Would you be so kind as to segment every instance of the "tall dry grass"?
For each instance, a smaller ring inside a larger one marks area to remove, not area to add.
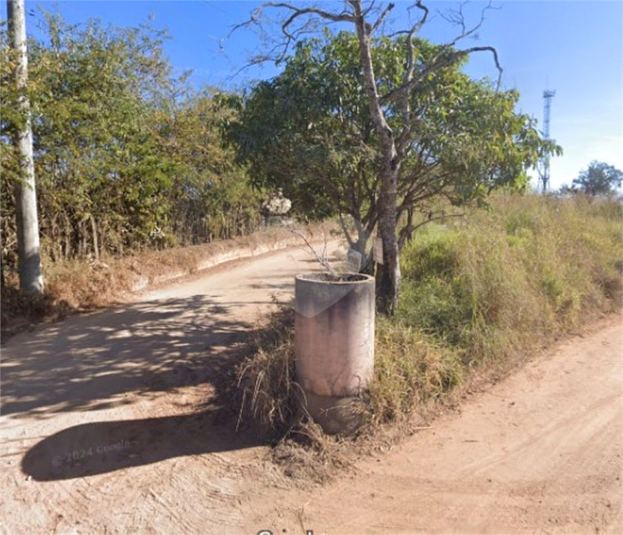
[[[498,195],[492,199],[489,209],[476,212],[463,221],[425,227],[403,251],[401,261],[403,281],[398,312],[393,319],[379,321],[376,349],[376,374],[369,393],[369,417],[372,422],[388,422],[409,413],[415,406],[452,390],[471,370],[492,367],[501,371],[528,354],[600,315],[622,308],[623,213],[621,205],[614,202],[579,198]]]

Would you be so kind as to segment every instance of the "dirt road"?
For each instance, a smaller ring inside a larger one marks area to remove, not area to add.
[[[304,498],[298,496],[290,501],[285,493],[276,502],[279,506],[263,513],[257,520],[274,518],[282,511],[283,519],[271,527],[303,525],[317,533],[355,534],[404,533],[528,533],[532,534],[575,533],[623,533],[622,511],[623,431],[623,345],[621,317],[604,321],[598,330],[583,338],[577,337],[562,344],[551,354],[534,360],[516,374],[463,405],[461,413],[450,415],[435,421],[431,429],[420,432],[384,456],[358,463],[355,474],[342,478]]]
[[[12,338],[2,350],[2,415],[0,419],[0,534],[77,533],[255,533],[265,528],[277,533],[298,533],[308,528],[315,533],[622,533],[623,406],[622,331],[620,318],[609,318],[593,333],[569,341],[463,406],[462,413],[446,416],[382,457],[367,459],[326,487],[295,488],[268,460],[266,448],[247,435],[234,433],[230,423],[219,421],[218,405],[227,401],[216,378],[231,358],[237,342],[257,316],[271,306],[271,293],[290,293],[293,275],[315,265],[306,253],[298,250],[272,254],[140,296],[133,304],[73,319]]]

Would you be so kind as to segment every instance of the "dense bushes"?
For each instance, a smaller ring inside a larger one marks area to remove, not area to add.
[[[377,336],[377,361],[376,379],[371,389],[370,418],[375,421],[386,421],[411,411],[416,404],[451,390],[471,368],[489,365],[503,369],[518,358],[588,321],[592,316],[621,308],[623,210],[616,202],[533,196],[496,196],[489,211],[477,211],[467,219],[453,224],[426,226],[406,248],[402,256],[403,283],[400,307],[394,319],[380,321]]]
[[[248,233],[259,226],[259,194],[248,186],[245,169],[233,164],[234,153],[223,144],[222,129],[234,112],[225,99],[218,99],[210,90],[192,91],[184,76],[175,76],[161,48],[166,34],[147,25],[136,28],[103,27],[99,21],[72,27],[57,16],[44,15],[44,39],[29,43],[30,99],[32,105],[36,179],[44,260],[52,261],[99,256],[103,253],[124,254],[138,249],[202,243]],[[2,32],[0,53],[2,100],[0,132],[2,241],[5,268],[16,265],[16,246],[13,183],[19,179],[19,167],[12,139],[21,120],[16,105],[17,96],[12,78],[13,58]]]
[[[621,211],[600,202],[589,203],[582,199],[569,200],[529,196],[525,197],[496,197],[490,212],[474,214],[466,224],[458,228],[446,227],[427,227],[403,252],[403,266],[405,281],[399,319],[431,336],[440,343],[480,358],[495,358],[505,351],[514,334],[520,333],[513,345],[528,345],[576,325],[584,314],[607,308],[620,297]]]

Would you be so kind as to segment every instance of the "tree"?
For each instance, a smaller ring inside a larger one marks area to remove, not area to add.
[[[257,185],[283,188],[299,211],[350,216],[356,225],[357,237],[353,238],[344,227],[349,245],[367,257],[366,266],[371,264],[368,240],[378,227],[381,211],[381,183],[378,166],[382,153],[362,81],[357,37],[348,31],[334,35],[326,33],[324,39],[300,40],[280,75],[256,85],[246,100],[233,132],[242,159],[249,164],[252,178]],[[414,126],[397,176],[396,201],[397,244],[399,249],[419,225],[415,220],[416,213],[425,214],[426,223],[442,216],[436,200],[442,197],[456,205],[482,200],[493,188],[507,185],[521,187],[527,183],[526,168],[536,163],[541,152],[550,146],[542,141],[528,116],[514,111],[518,96],[515,91],[497,92],[488,81],[473,81],[460,70],[463,62],[459,61],[430,75],[409,93],[410,119]],[[371,42],[372,59],[376,66],[377,85],[390,92],[404,80],[404,37],[393,39],[382,37]],[[439,54],[440,46],[415,38],[413,44],[422,64]],[[398,106],[387,106],[387,121],[390,128],[398,130],[403,117]]]
[[[574,179],[571,186],[568,190],[575,193],[582,193],[591,196],[608,196],[613,195],[623,182],[623,171],[603,162],[592,161],[586,170],[581,171],[578,177]]]
[[[66,24],[59,16],[43,12],[45,40],[30,42],[29,51],[31,70],[29,93],[33,114],[34,163],[40,192],[39,204],[44,248],[52,260],[89,255],[98,256],[100,251],[120,252],[147,238],[150,231],[161,219],[166,207],[159,196],[171,181],[171,163],[159,151],[153,132],[157,109],[165,109],[174,85],[168,64],[162,57],[160,46],[164,35],[145,27],[127,29],[105,28],[98,22],[90,22],[83,26]],[[2,99],[2,132],[10,132],[15,126],[13,104]],[[3,198],[3,235],[10,244],[11,232],[5,217],[13,208],[9,198]],[[2,173],[3,187],[18,179],[13,173]],[[3,149],[3,170],[12,168],[10,154]],[[3,95],[12,96],[12,88],[3,85]]]
[[[242,234],[247,234],[256,229],[261,220],[259,208],[262,197],[260,191],[252,189],[249,185],[244,168],[236,164],[236,156],[233,149],[224,139],[225,125],[237,119],[237,99],[233,96],[210,90],[204,90],[197,93],[189,92],[184,100],[179,102],[174,113],[161,118],[161,143],[167,156],[175,163],[176,179],[170,191],[171,224],[176,235],[188,237],[189,243],[199,243],[208,239],[225,239]]]
[[[186,75],[175,75],[162,49],[166,33],[146,24],[133,28],[104,26],[98,20],[75,25],[43,10],[41,39],[29,41],[29,73],[28,96],[31,103],[35,169],[37,177],[42,253],[51,262],[74,258],[96,258],[102,254],[126,254],[142,248],[192,244],[249,233],[260,225],[261,192],[251,190],[244,167],[234,164],[234,150],[224,145],[223,124],[235,117],[234,99],[217,96],[213,90],[190,90],[186,83]],[[0,81],[3,93],[0,102],[0,148],[1,180],[0,213],[3,265],[12,270],[17,264],[14,184],[20,181],[20,157],[11,138],[21,125],[23,115],[12,69],[15,61],[4,26],[0,25]]]
[[[15,127],[12,131],[13,143],[17,147],[18,167],[18,178],[15,182],[16,227],[19,262],[20,288],[26,292],[40,295],[43,291],[43,277],[41,269],[40,247],[33,148],[33,141],[28,93],[28,65],[24,0],[7,0],[7,8],[11,46],[15,58],[14,68],[16,101]]]
[[[375,2],[350,0],[343,3],[343,10],[328,11],[314,6],[283,3],[268,3],[256,10],[249,21],[241,26],[258,23],[265,8],[277,8],[285,11],[286,16],[279,22],[284,39],[255,61],[271,59],[281,62],[287,58],[292,46],[320,23],[347,23],[353,27],[357,45],[356,54],[359,60],[356,76],[363,91],[360,106],[367,108],[374,138],[376,157],[372,165],[378,185],[374,199],[377,229],[383,244],[383,262],[377,273],[377,299],[381,312],[392,313],[397,303],[400,280],[397,226],[400,215],[400,184],[405,172],[403,168],[420,148],[416,140],[421,133],[418,115],[422,107],[414,108],[414,96],[442,71],[459,63],[473,53],[488,52],[492,54],[496,66],[501,73],[497,52],[492,46],[477,46],[460,50],[456,46],[459,41],[475,34],[484,20],[484,12],[479,23],[471,28],[467,28],[462,10],[450,13],[449,20],[458,24],[461,29],[457,37],[448,43],[437,46],[433,53],[424,57],[420,52],[420,42],[415,37],[428,19],[429,9],[419,0],[414,5],[422,15],[411,27],[387,37],[395,44],[397,55],[393,56],[398,68],[394,79],[383,79],[383,56],[374,54],[375,44],[394,5],[390,3],[378,8]],[[437,179],[431,173],[428,183]],[[418,192],[410,192],[411,197],[416,197]]]

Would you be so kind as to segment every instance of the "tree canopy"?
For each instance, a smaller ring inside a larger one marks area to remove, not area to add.
[[[521,188],[527,184],[526,170],[545,154],[561,151],[553,142],[541,139],[529,116],[517,111],[517,91],[499,91],[499,81],[473,80],[462,70],[471,53],[490,52],[500,73],[501,68],[496,49],[485,45],[459,49],[458,42],[473,35],[484,19],[469,29],[459,9],[451,20],[461,29],[457,38],[438,45],[418,37],[430,10],[419,0],[413,6],[421,16],[406,29],[386,35],[384,21],[394,5],[348,0],[335,11],[284,3],[269,3],[257,9],[250,23],[258,22],[261,9],[273,7],[285,15],[279,27],[282,43],[271,50],[283,69],[275,78],[257,83],[244,95],[192,89],[185,75],[176,75],[162,51],[167,34],[147,24],[134,28],[105,27],[99,22],[71,26],[57,16],[45,16],[44,38],[29,44],[30,80],[29,87],[44,258],[53,260],[110,253],[119,255],[137,248],[202,242],[252,231],[259,222],[262,190],[281,188],[292,201],[295,212],[306,219],[339,216],[351,246],[363,254],[369,271],[370,236],[376,232],[383,240],[382,261],[376,268],[380,309],[391,312],[396,306],[400,279],[399,250],[421,223],[445,216],[440,200],[455,205],[482,202],[495,187]],[[3,192],[20,180],[20,163],[11,139],[23,119],[18,108],[19,94],[12,80],[13,58],[4,32],[0,30],[0,72],[3,94],[0,124],[0,150]],[[8,264],[15,264],[15,201],[10,194],[2,196],[2,246]],[[336,21],[352,30],[333,33],[325,27],[321,37],[309,39],[309,32]]]
[[[222,127],[236,112],[213,89],[191,90],[184,75],[175,75],[162,50],[167,34],[146,24],[132,29],[106,26],[95,20],[84,25],[70,25],[57,15],[44,14],[44,38],[29,42],[29,95],[32,106],[35,168],[44,256],[54,260],[107,253],[119,254],[139,248],[202,242],[247,233],[259,224],[260,193],[248,186],[245,169],[235,164],[235,153],[223,143]],[[17,93],[12,76],[12,52],[1,32],[2,119],[0,125],[0,154],[2,169],[2,251],[9,266],[15,265],[15,209],[11,186],[19,177],[19,162],[11,135],[22,120],[17,103]]]
[[[615,194],[616,190],[620,188],[623,182],[623,172],[615,167],[604,162],[592,161],[586,170],[582,170],[577,178],[573,180],[570,188],[564,186],[562,191],[569,191],[575,193],[582,193],[591,196],[609,196]]]
[[[378,136],[367,104],[357,39],[352,32],[341,33],[297,42],[293,56],[285,61],[283,72],[272,80],[260,82],[250,92],[232,132],[242,161],[250,165],[252,181],[259,186],[280,187],[292,198],[297,209],[306,213],[350,215],[356,222],[360,231],[358,237],[349,239],[362,253],[378,223],[380,186],[378,161],[381,156]],[[523,188],[527,182],[526,170],[535,163],[543,151],[556,148],[542,140],[529,116],[515,111],[518,95],[516,91],[497,92],[488,80],[473,81],[462,70],[461,61],[432,73],[408,93],[413,125],[404,148],[405,155],[398,178],[397,219],[402,223],[399,232],[403,242],[414,230],[416,212],[435,213],[435,201],[442,197],[457,205],[484,199],[493,188],[504,186]],[[382,37],[373,41],[372,58],[376,67],[376,85],[385,93],[390,93],[401,84],[405,74],[405,38]],[[414,39],[414,48],[419,64],[424,65],[438,54],[441,47],[422,39]],[[388,102],[385,107],[388,124],[397,131],[404,120],[400,107],[394,102]]]

